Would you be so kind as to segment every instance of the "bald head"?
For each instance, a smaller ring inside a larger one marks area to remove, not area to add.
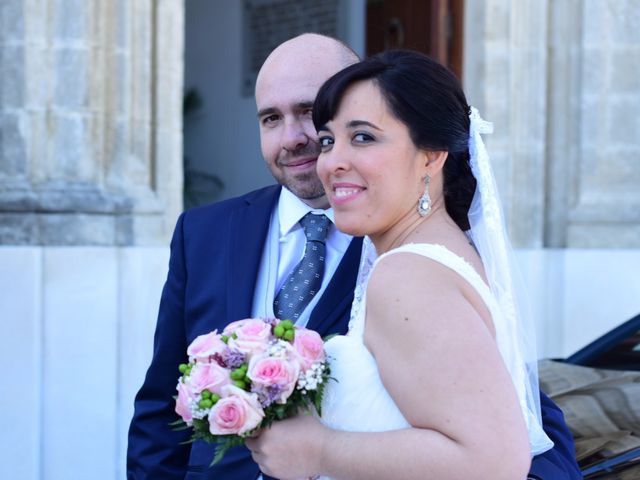
[[[276,180],[313,208],[327,208],[328,204],[324,190],[315,170],[316,161],[320,150],[316,132],[312,122],[311,111],[316,96],[322,84],[334,74],[359,60],[354,52],[338,40],[318,34],[304,34],[280,44],[266,59],[258,75],[255,92],[260,128],[261,149],[264,159]]]
[[[271,85],[271,77],[278,74],[283,75],[303,71],[321,76],[321,84],[331,76],[347,66],[359,61],[357,54],[345,44],[338,40],[327,36],[313,33],[305,33],[284,42],[274,49],[265,61],[258,74],[256,82],[256,97],[265,87],[265,83]]]

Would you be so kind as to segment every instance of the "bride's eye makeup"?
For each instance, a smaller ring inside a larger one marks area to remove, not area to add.
[[[331,147],[333,145],[334,141],[333,137],[325,134],[326,135],[320,135],[318,140],[322,152],[328,151]]]
[[[353,135],[352,140],[354,143],[363,144],[370,143],[374,141],[375,141],[375,137],[369,133],[365,132],[357,132]]]

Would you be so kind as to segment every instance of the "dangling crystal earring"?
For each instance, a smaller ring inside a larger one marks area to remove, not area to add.
[[[426,175],[425,180],[425,190],[423,194],[418,201],[418,205],[417,210],[420,216],[423,217],[427,216],[430,212],[431,208],[431,200],[429,194],[430,175]]]

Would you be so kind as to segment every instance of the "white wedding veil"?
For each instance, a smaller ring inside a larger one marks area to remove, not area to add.
[[[503,213],[487,151],[480,134],[492,133],[494,125],[483,120],[475,108],[471,106],[469,146],[470,165],[477,184],[468,215],[470,229],[466,232],[481,257],[490,289],[496,298],[502,312],[504,324],[496,329],[496,339],[499,349],[513,380],[528,428],[532,455],[541,453],[551,448],[554,444],[547,436],[542,428],[535,334],[535,327],[526,297],[526,293],[519,277],[512,248],[506,231]]]

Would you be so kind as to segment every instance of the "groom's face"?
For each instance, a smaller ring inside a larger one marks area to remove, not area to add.
[[[266,164],[277,181],[306,203],[315,208],[328,208],[328,203],[325,193],[316,171],[316,165],[319,152],[318,137],[312,122],[312,106],[320,86],[332,75],[343,68],[338,59],[329,58],[311,59],[309,55],[302,55],[301,45],[293,44],[271,56],[265,63],[256,82],[256,98],[262,151]]]

